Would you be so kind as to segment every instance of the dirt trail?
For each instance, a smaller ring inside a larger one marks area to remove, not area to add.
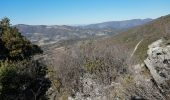
[[[138,47],[141,43],[143,40],[142,38],[142,40],[138,42],[138,43],[135,47],[132,53],[131,54],[130,58],[132,58]]]

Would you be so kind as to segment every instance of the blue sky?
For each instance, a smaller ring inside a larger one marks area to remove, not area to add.
[[[149,18],[156,18],[165,15],[170,14],[170,0],[0,0],[0,18],[2,18],[5,16],[10,18],[13,25],[14,24],[28,24],[37,25],[41,24],[48,25],[61,25],[65,24],[69,25],[80,24],[85,24],[103,22],[107,21],[128,20],[126,19]]]

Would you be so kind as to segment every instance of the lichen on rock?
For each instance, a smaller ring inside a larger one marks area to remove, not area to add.
[[[167,94],[168,92],[169,94],[170,88],[170,45],[163,45],[164,41],[167,41],[163,39],[159,39],[161,40],[158,40],[154,42],[150,45],[147,47],[149,48],[147,52],[148,56],[146,60],[144,61],[151,74],[155,81],[158,86],[162,92]]]

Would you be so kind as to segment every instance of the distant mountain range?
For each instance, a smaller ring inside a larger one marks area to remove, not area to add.
[[[148,18],[146,19],[134,19],[130,20],[118,21],[112,21],[100,23],[87,25],[85,26],[82,27],[84,28],[99,29],[109,28],[116,29],[125,29],[134,27],[140,25],[142,25],[153,20],[153,19]]]
[[[77,39],[93,37],[98,37],[107,36],[115,34],[117,34],[133,27],[134,27],[145,24],[146,23],[152,21],[152,19],[132,19],[134,20],[116,21],[105,22],[103,23],[93,24],[82,26],[72,26],[62,25],[63,26],[56,25],[50,25],[52,26],[44,25],[31,25],[19,24],[14,26],[17,27],[22,34],[28,38],[33,42],[40,45],[46,45],[55,43],[61,40]]]

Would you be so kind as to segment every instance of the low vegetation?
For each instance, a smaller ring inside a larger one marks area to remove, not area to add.
[[[104,87],[101,91],[101,95],[106,92],[111,94],[112,98],[127,99],[143,98],[148,99],[158,99],[163,98],[157,87],[154,83],[149,71],[145,67],[144,65],[139,65],[146,59],[147,55],[148,45],[158,39],[162,38],[169,39],[170,33],[169,29],[170,23],[169,24],[170,15],[162,17],[142,26],[139,26],[135,28],[125,32],[112,37],[106,38],[83,40],[73,44],[60,48],[53,48],[47,52],[51,52],[47,55],[53,67],[51,67],[52,73],[50,76],[52,83],[53,90],[52,93],[55,94],[55,98],[76,97],[76,93],[84,93],[83,98],[88,97],[93,97],[96,95],[92,94],[85,93],[84,84],[88,85],[89,78],[94,81],[90,83],[96,82],[100,86],[113,88],[115,89],[107,89],[106,91]],[[132,59],[130,56],[135,47],[142,39],[143,40],[139,45]],[[83,79],[87,79],[88,81],[84,83]],[[93,84],[91,91],[95,90]],[[139,64],[137,67],[133,66]]]

